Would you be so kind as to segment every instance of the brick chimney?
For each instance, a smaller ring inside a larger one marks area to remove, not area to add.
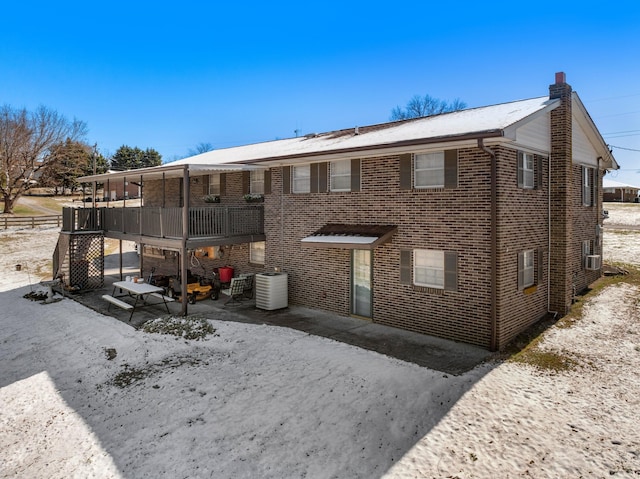
[[[570,310],[572,298],[572,210],[572,87],[566,83],[566,76],[564,72],[557,72],[555,76],[555,83],[549,86],[549,100],[560,99],[560,105],[551,111],[550,132],[551,139],[550,170],[550,230],[551,238],[549,282],[550,292],[550,309],[564,315]]]

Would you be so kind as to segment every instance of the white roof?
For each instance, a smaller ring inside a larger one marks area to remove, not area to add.
[[[619,182],[609,179],[605,177],[604,179],[603,177],[603,188],[623,188],[640,189],[640,187],[630,185]]]
[[[536,113],[557,107],[559,100],[550,100],[547,96],[532,99],[464,110],[417,119],[331,132],[215,150],[173,162],[170,165],[181,165],[216,164],[269,161],[298,157],[304,157],[349,151],[387,147],[409,142],[428,142],[439,139],[443,141],[452,140],[464,135],[482,137],[500,137],[505,129]]]
[[[416,119],[353,128],[292,138],[214,150],[159,166],[126,172],[82,177],[79,181],[100,181],[127,176],[144,175],[148,178],[165,178],[182,176],[186,170],[201,174],[230,171],[244,171],[300,162],[324,161],[362,157],[364,152],[372,156],[414,151],[417,146],[436,145],[441,146],[451,142],[475,141],[482,138],[491,141],[507,141],[514,138],[514,131],[522,125],[559,106],[561,100],[544,97],[536,98],[464,110]],[[605,167],[619,168],[575,93],[576,107],[574,111],[593,132],[594,144],[606,159]]]

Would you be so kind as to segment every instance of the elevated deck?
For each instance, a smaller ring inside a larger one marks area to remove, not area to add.
[[[202,246],[245,243],[265,240],[264,229],[264,207],[260,205],[222,206],[190,207],[188,212],[185,236],[185,219],[183,207],[138,207],[110,208],[106,207],[86,208],[64,208],[62,230],[68,233],[87,232],[91,231],[100,232],[106,237],[144,243],[153,246],[175,248],[181,246],[186,236],[186,246],[191,249]]]

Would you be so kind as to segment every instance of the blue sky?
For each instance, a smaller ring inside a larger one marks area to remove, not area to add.
[[[379,3],[357,1],[293,2],[150,2],[146,1],[74,2],[23,1],[3,6],[3,27],[0,31],[0,104],[32,109],[42,104],[89,124],[88,141],[107,156],[123,145],[157,149],[166,161],[183,157],[201,142],[220,148],[295,136],[295,129],[302,134],[386,122],[393,107],[402,106],[415,94],[426,94],[448,101],[458,98],[473,107],[546,95],[557,71],[565,71],[568,83],[577,91],[622,168],[610,178],[640,187],[640,150],[640,131],[640,13],[635,1],[611,1],[597,7],[577,1],[502,2],[448,2],[404,1]]]

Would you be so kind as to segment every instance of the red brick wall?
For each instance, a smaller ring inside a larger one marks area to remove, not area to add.
[[[503,347],[519,333],[538,320],[545,316],[547,310],[548,250],[548,159],[538,155],[537,160],[542,162],[542,188],[526,189],[517,187],[517,150],[502,148],[495,148],[498,159],[498,285],[498,303],[497,307],[498,327],[497,335],[499,348]],[[535,250],[535,288],[528,288],[526,292],[518,288],[518,253],[527,250]],[[540,248],[544,251],[542,263],[538,261],[537,252]],[[543,280],[538,282],[538,268],[542,268]]]
[[[575,195],[572,162],[572,112],[571,87],[564,83],[550,85],[550,98],[561,98],[561,106],[551,111],[551,154],[550,158],[551,166],[551,240],[552,244],[550,266],[550,309],[562,315],[566,314],[570,306],[572,294],[571,277],[569,269],[572,253],[572,244],[575,240],[572,230],[573,223],[572,216],[574,203],[572,199]]]
[[[602,245],[596,245],[596,225],[602,223],[602,191],[600,187],[597,202],[592,206],[584,206],[582,199],[582,167],[574,164],[573,169],[572,197],[573,221],[572,227],[573,235],[571,243],[571,252],[570,261],[568,266],[573,295],[574,288],[578,294],[600,277],[600,271],[585,270],[582,253],[582,241],[587,240],[592,240],[593,246],[593,254],[602,255]],[[600,171],[600,180],[595,181],[597,185],[601,182],[602,175]]]
[[[289,299],[294,303],[347,315],[350,311],[350,249],[318,249],[302,246],[300,240],[327,223],[360,224],[393,224],[399,227],[391,242],[374,249],[373,296],[373,321],[427,334],[488,346],[490,334],[490,199],[489,156],[477,149],[459,150],[457,190],[400,191],[398,157],[362,159],[361,192],[280,195],[282,182],[280,168],[272,170],[273,194],[267,195],[265,203],[265,227],[267,238],[267,268],[278,266],[289,273]],[[400,282],[399,273],[400,250],[415,248],[453,250],[458,252],[458,292],[429,292]]]
[[[153,180],[145,181],[143,192],[145,206],[162,206],[164,193],[165,207],[175,207],[180,205],[180,195],[182,178],[171,178],[166,180],[163,194],[162,180]],[[220,195],[220,205],[242,205],[247,203],[243,197],[243,188],[242,173],[225,173],[225,187],[224,194]],[[202,175],[200,176],[192,176],[190,179],[190,206],[201,206],[210,205],[203,200],[208,190],[208,176]]]

